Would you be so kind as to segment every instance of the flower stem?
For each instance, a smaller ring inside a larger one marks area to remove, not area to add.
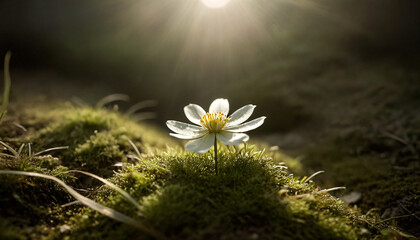
[[[214,151],[215,167],[215,172],[217,176],[218,173],[218,169],[217,154],[217,139],[215,135],[214,144]]]

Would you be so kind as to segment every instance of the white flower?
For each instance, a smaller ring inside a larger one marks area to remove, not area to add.
[[[195,125],[172,120],[166,121],[167,127],[176,133],[170,133],[170,135],[178,138],[192,140],[187,143],[185,147],[187,151],[199,153],[207,152],[214,144],[216,139],[226,145],[237,145],[249,139],[249,135],[241,133],[252,130],[262,125],[266,117],[261,117],[248,122],[244,123],[251,115],[256,106],[251,104],[244,106],[236,111],[228,117],[229,107],[229,103],[227,99],[220,98],[213,101],[210,106],[208,114],[201,106],[194,104],[190,104],[183,108],[187,118]]]

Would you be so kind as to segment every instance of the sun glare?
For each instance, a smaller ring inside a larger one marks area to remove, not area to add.
[[[224,7],[227,3],[228,4],[230,0],[201,0],[201,1],[206,7],[213,8],[220,8]]]

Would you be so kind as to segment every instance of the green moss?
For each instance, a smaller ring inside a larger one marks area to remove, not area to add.
[[[159,131],[155,127],[144,124],[138,124],[126,117],[114,111],[87,107],[79,108],[61,106],[61,108],[54,108],[47,111],[46,115],[51,117],[46,121],[45,116],[37,118],[39,122],[44,122],[40,125],[36,120],[32,119],[29,123],[28,128],[35,127],[42,127],[34,131],[11,140],[15,142],[32,142],[35,151],[41,151],[50,148],[60,146],[69,146],[68,150],[56,151],[55,156],[59,157],[63,165],[73,169],[80,169],[99,174],[103,176],[111,176],[113,168],[112,165],[118,162],[127,162],[127,154],[134,151],[129,143],[129,139],[134,142],[142,153],[149,154],[166,148],[167,145],[175,145],[172,139]],[[37,109],[25,112],[27,116],[38,116]]]
[[[146,226],[174,239],[286,239],[369,239],[382,236],[379,230],[388,229],[375,227],[375,218],[362,215],[357,209],[350,208],[329,194],[321,193],[312,181],[305,182],[293,175],[284,168],[282,155],[256,151],[250,146],[231,148],[219,147],[219,174],[214,173],[213,151],[203,154],[188,153],[179,149],[167,149],[166,145],[176,146],[171,139],[146,125],[138,124],[115,112],[101,109],[67,107],[63,109],[53,109],[48,112],[52,117],[48,119],[42,118],[43,125],[32,121],[32,131],[9,140],[17,146],[31,141],[35,152],[58,146],[68,146],[68,149],[51,152],[52,156],[35,156],[24,150],[18,159],[1,158],[0,167],[10,169],[40,172],[57,176],[76,187],[85,189],[91,186],[85,178],[63,172],[69,168],[75,168],[97,173],[102,176],[109,176],[109,180],[126,191],[141,204],[141,209],[136,208],[108,187],[104,186],[86,192],[87,197],[121,212],[141,222]],[[11,176],[0,176],[1,205],[12,207],[0,213],[6,220],[0,226],[6,229],[15,229],[8,226],[21,225],[27,231],[22,236],[27,239],[32,234],[35,238],[68,239],[152,239],[146,233],[107,218],[88,208],[78,205],[59,207],[73,200],[54,183],[45,180]],[[141,152],[138,160],[130,163],[127,155],[135,153],[128,139],[132,140]],[[115,173],[111,166],[117,162],[123,162],[123,167]],[[28,222],[19,219],[30,216]],[[10,231],[5,231],[6,236],[12,236]]]
[[[108,132],[101,132],[90,136],[91,137],[82,144],[78,145],[74,152],[74,161],[76,166],[79,166],[83,169],[90,172],[97,172],[97,169],[103,169],[100,171],[106,175],[111,175],[112,171],[111,167],[113,163],[120,162],[126,162],[126,157],[120,148],[114,136]],[[104,169],[110,169],[110,173],[106,173]]]
[[[5,157],[0,157],[0,169],[5,169],[36,172],[56,176],[73,186],[83,189],[92,186],[92,179],[79,175],[74,176],[64,172],[70,169],[80,169],[98,173],[103,176],[111,176],[116,168],[111,165],[117,162],[127,162],[126,155],[135,152],[128,140],[129,138],[138,146],[142,154],[150,154],[154,152],[145,152],[152,148],[156,151],[164,148],[168,145],[174,145],[171,139],[147,124],[137,124],[128,118],[114,111],[86,107],[80,108],[59,105],[48,108],[36,107],[17,113],[11,117],[17,119],[28,131],[12,131],[6,130],[17,128],[13,125],[1,125],[2,133],[14,133],[4,140],[18,151],[19,146],[24,145],[17,158]],[[73,212],[66,214],[67,210],[59,207],[74,200],[70,196],[53,182],[41,179],[27,177],[0,175],[0,203],[2,207],[0,217],[7,219],[2,223],[5,227],[15,225],[22,233],[21,238],[37,238],[62,234],[55,227],[72,216]],[[34,155],[35,152],[58,146],[68,146],[68,149],[50,151],[51,155]],[[4,231],[7,237],[11,231]],[[2,150],[3,153],[11,154],[11,152]],[[30,148],[28,143],[32,143]]]
[[[348,207],[339,200],[328,194],[320,193],[313,183],[302,181],[287,172],[271,159],[249,150],[242,149],[238,152],[230,152],[225,148],[219,155],[219,174],[215,175],[212,153],[202,154],[179,153],[163,154],[145,159],[136,165],[123,170],[111,179],[130,193],[141,203],[142,210],[136,210],[117,194],[104,187],[96,194],[96,199],[116,209],[136,218],[143,223],[174,239],[251,239],[256,236],[263,239],[369,239],[380,234],[358,210]],[[96,232],[102,229],[98,236],[108,239],[103,226],[110,231],[130,235],[136,235],[137,230],[118,224],[91,211],[85,211],[70,223],[74,228],[73,234],[85,238],[87,229]],[[149,239],[146,235],[139,233],[137,239]],[[84,220],[87,213],[89,221]]]
[[[73,199],[64,191],[53,182],[42,179],[11,175],[2,175],[0,177],[0,204],[2,207],[0,211],[0,239],[38,239],[41,237],[48,237],[51,233],[51,229],[55,227],[57,223],[57,214],[61,211],[60,206],[69,202]],[[60,160],[50,155],[32,156],[22,153],[20,158],[14,159],[0,159],[0,165],[2,170],[6,169],[22,171],[35,172],[56,176],[69,183],[73,183],[75,179],[70,174],[66,173],[67,168],[60,165]]]

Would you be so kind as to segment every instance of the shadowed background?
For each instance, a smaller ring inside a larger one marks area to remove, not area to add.
[[[257,104],[256,115],[265,115],[269,117],[261,131],[287,132],[307,127],[316,128],[334,123],[349,124],[356,118],[370,113],[383,105],[408,103],[418,106],[418,59],[420,36],[418,31],[420,2],[411,0],[396,1],[386,0],[338,0],[334,1],[316,0],[232,0],[222,9],[209,9],[197,0],[174,1],[94,0],[85,1],[19,0],[0,2],[0,54],[10,50],[13,54],[11,66],[13,84],[12,90],[16,98],[42,95],[48,98],[68,98],[75,96],[91,103],[110,93],[125,93],[131,97],[131,103],[152,98],[158,101],[156,122],[162,126],[166,119],[184,120],[182,108],[189,103],[197,103],[206,108],[215,97],[229,98],[233,109],[249,103]]]

